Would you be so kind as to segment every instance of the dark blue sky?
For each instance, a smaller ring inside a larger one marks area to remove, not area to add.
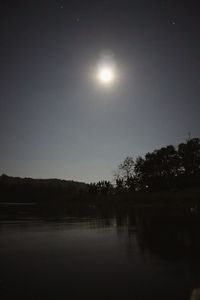
[[[187,1],[60,1],[19,1],[2,2],[0,8],[0,137],[1,141],[0,154],[0,171],[9,175],[42,178],[55,177],[89,182],[104,179],[112,179],[112,172],[127,155],[137,156],[169,144],[176,145],[185,140],[190,132],[193,137],[199,137],[200,127],[200,15],[197,2]],[[102,85],[95,80],[94,72],[99,59],[108,52],[117,65],[118,80],[108,87]]]

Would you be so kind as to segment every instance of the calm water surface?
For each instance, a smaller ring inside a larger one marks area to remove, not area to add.
[[[94,210],[91,214],[84,213],[74,214],[70,212],[58,217],[47,217],[34,215],[30,216],[25,213],[17,214],[15,218],[1,217],[0,226],[0,299],[113,299],[168,299],[173,300],[188,299],[193,288],[200,287],[200,224],[199,217],[195,215],[180,216],[174,216],[131,213],[124,213],[100,214]]]

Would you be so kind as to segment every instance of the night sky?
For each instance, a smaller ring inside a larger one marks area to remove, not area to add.
[[[13,176],[41,178],[56,178],[70,179],[88,182],[104,179],[112,179],[113,171],[127,155],[136,157],[154,149],[171,144],[176,145],[186,140],[190,131],[192,137],[200,137],[200,11],[195,1],[115,1],[86,1],[20,0],[18,1],[1,1],[0,8],[0,163],[0,172]],[[116,77],[111,84],[105,85],[97,80],[96,75],[98,64],[107,57],[116,67]]]

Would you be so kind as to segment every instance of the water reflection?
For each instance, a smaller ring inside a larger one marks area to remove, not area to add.
[[[163,259],[174,260],[179,260],[185,257],[190,258],[195,260],[200,258],[200,241],[199,237],[200,229],[200,221],[199,216],[184,216],[184,217],[164,215],[160,216],[154,215],[134,215],[128,214],[124,216],[116,216],[116,221],[117,231],[120,237],[121,233],[127,234],[127,238],[131,240],[136,235],[138,244],[142,253],[150,255],[153,257],[159,257]]]
[[[89,299],[144,299],[148,298],[157,299],[188,299],[192,289],[200,285],[200,219],[198,215],[173,213],[137,210],[105,210],[94,208],[67,208],[61,211],[51,211],[36,207],[14,208],[1,210],[0,221],[0,293],[1,299],[81,299],[85,297]]]

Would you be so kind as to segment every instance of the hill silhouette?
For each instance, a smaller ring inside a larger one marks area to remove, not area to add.
[[[65,198],[71,198],[80,194],[87,188],[87,184],[81,182],[77,182],[72,180],[50,179],[38,179],[28,178],[12,177],[4,174],[0,176],[0,202],[14,201],[21,202],[26,202],[26,203],[34,201],[34,202],[38,202],[47,200],[50,201],[54,199]]]

